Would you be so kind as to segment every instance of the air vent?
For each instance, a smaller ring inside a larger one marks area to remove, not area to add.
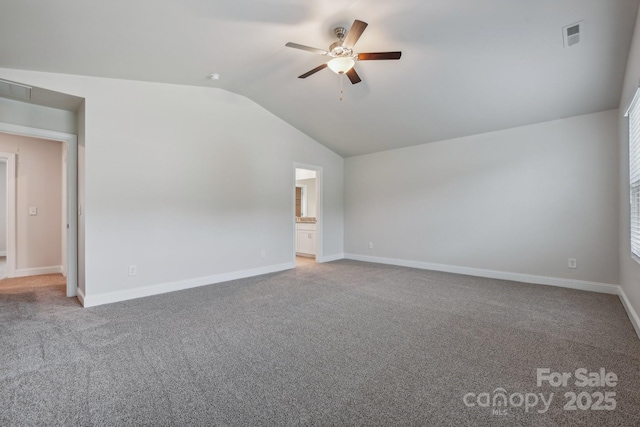
[[[0,80],[0,96],[10,97],[18,99],[29,100],[31,99],[31,87],[18,84],[2,80]]]
[[[575,45],[581,43],[581,37],[583,24],[581,20],[580,22],[567,26],[563,28],[564,43],[564,47],[567,48]]]

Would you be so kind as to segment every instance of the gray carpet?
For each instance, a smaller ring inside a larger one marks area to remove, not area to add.
[[[289,271],[87,309],[81,308],[75,299],[67,299],[61,286],[0,295],[0,425],[244,425],[423,425],[640,426],[640,343],[617,296],[343,260],[326,264],[304,266]],[[536,386],[536,367],[573,373],[578,369],[613,371],[619,379],[615,387],[577,387],[573,377],[566,387]],[[566,393],[583,393],[583,408],[596,392],[615,392],[615,410],[563,409]],[[491,393],[502,387],[514,402],[506,407],[467,407],[462,400],[466,393]],[[539,413],[543,404],[525,411],[516,393],[555,394],[547,412]],[[504,409],[504,415],[494,415],[491,409]]]

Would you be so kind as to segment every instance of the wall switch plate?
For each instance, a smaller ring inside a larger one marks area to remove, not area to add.
[[[266,256],[266,250],[262,250],[260,256],[263,258],[267,257]]]
[[[368,243],[368,248],[371,249],[373,249],[373,243],[371,242]]]
[[[130,265],[128,270],[128,274],[129,276],[133,276],[137,275],[137,266],[135,265]]]
[[[37,208],[35,207],[29,207],[29,209],[28,211],[30,216],[36,216],[37,214]]]
[[[569,258],[568,261],[568,268],[573,269],[577,269],[577,260],[572,258]]]

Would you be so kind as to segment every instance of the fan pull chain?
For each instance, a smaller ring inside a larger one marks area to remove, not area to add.
[[[340,98],[339,96],[340,101],[343,101],[343,85],[344,73],[341,73],[340,76]]]

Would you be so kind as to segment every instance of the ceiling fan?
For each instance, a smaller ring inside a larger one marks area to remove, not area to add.
[[[327,67],[338,74],[346,74],[352,84],[358,84],[361,80],[354,67],[356,61],[369,60],[398,60],[401,56],[401,52],[354,53],[353,48],[356,43],[368,25],[367,23],[359,20],[355,20],[348,32],[344,27],[335,28],[334,32],[338,39],[330,46],[328,51],[298,44],[290,42],[285,45],[288,47],[299,49],[327,56],[332,58],[327,62],[299,76],[298,78],[304,79]]]

